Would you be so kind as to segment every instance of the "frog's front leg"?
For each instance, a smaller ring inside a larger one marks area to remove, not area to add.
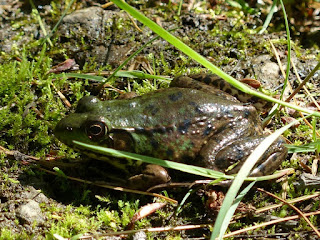
[[[217,143],[215,139],[210,140],[204,149],[202,149],[200,154],[202,159],[206,164],[209,168],[229,174],[233,174],[238,172],[245,161],[254,149],[264,140],[266,136],[250,136],[248,137],[242,138],[228,144],[220,149],[221,150],[216,151],[215,147]],[[270,174],[278,168],[282,161],[286,157],[287,153],[287,149],[284,145],[285,142],[283,138],[279,137],[268,149],[260,158],[254,168],[250,174],[250,176],[261,176]]]
[[[171,179],[166,169],[158,165],[151,164],[147,164],[140,174],[130,177],[127,182],[129,187],[129,188],[134,189],[141,190],[145,190],[151,187],[161,184],[168,183]]]

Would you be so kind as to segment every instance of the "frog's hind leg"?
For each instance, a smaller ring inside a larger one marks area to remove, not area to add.
[[[243,92],[238,89],[220,77],[214,74],[207,74],[199,73],[201,74],[196,74],[189,76],[193,79],[197,81],[205,83],[205,84],[213,87],[229,94],[233,96],[240,101],[244,103],[250,102],[250,103],[254,104],[260,100],[260,99],[249,94]],[[246,86],[254,90],[250,85]]]
[[[235,102],[239,102],[235,97],[220,89],[215,86],[211,86],[206,83],[206,82],[193,78],[193,76],[204,75],[208,75],[206,74],[197,74],[199,75],[185,76],[181,76],[177,77],[171,81],[170,86],[171,87],[188,88],[192,89],[201,90],[201,91],[211,93],[222,98]],[[226,83],[223,79],[219,78],[215,75],[209,75],[207,76],[215,77],[215,79],[219,79],[219,81],[224,81],[222,82]],[[226,84],[230,85],[229,83]]]
[[[172,81],[170,85],[171,87],[192,88],[208,92],[214,93],[226,99],[234,101],[239,101],[245,103],[249,103],[255,106],[256,109],[264,112],[272,107],[272,103],[265,100],[241,91],[220,77],[214,74],[200,73],[201,74],[196,74],[188,76],[180,76],[176,78]],[[248,85],[246,86],[253,90],[257,90]]]
[[[240,169],[244,162],[251,153],[265,138],[265,136],[252,136],[248,137],[245,137],[231,143],[223,147],[217,152],[210,155],[209,149],[202,153],[202,159],[210,160],[209,166],[213,169],[219,171],[224,172],[227,174],[232,174],[237,173]],[[287,155],[287,148],[283,144],[285,143],[283,137],[281,137],[276,140],[260,158],[249,176],[259,176],[271,174],[272,172],[276,170]],[[208,141],[209,146],[215,142]]]

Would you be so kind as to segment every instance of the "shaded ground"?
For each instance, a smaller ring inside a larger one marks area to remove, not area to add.
[[[143,44],[155,36],[150,30],[138,23],[142,33],[137,29],[128,15],[114,6],[104,9],[91,2],[74,4],[56,31],[51,37],[52,47],[49,41],[44,49],[41,41],[45,36],[31,5],[22,2],[3,1],[0,20],[0,63],[6,90],[1,90],[1,115],[3,122],[0,126],[1,146],[27,154],[44,157],[46,153],[56,155],[57,149],[61,149],[59,155],[77,156],[53,138],[52,130],[56,123],[63,115],[59,112],[66,111],[55,90],[50,89],[51,82],[73,103],[80,99],[85,91],[90,91],[92,84],[73,80],[54,80],[56,76],[46,74],[51,67],[69,58],[74,58],[82,72],[112,71]],[[123,230],[136,210],[141,206],[152,201],[149,197],[108,191],[49,175],[31,164],[27,165],[23,155],[15,154],[14,160],[1,155],[0,227],[2,239],[37,238],[45,237],[51,239],[54,233],[67,237],[86,232],[103,233],[114,230]],[[207,3],[199,3],[196,9],[188,11],[185,5],[180,17],[176,14],[177,5],[170,6],[151,1],[147,4],[156,4],[156,8],[136,3],[135,7],[142,9],[144,13],[166,29],[175,29],[172,33],[228,73],[238,79],[254,78],[260,81],[264,88],[272,92],[277,91],[284,79],[270,45],[269,40],[276,46],[282,65],[286,66],[287,56],[285,36],[283,31],[259,35],[254,32],[255,28],[262,25],[265,15],[259,12],[249,14],[246,10],[222,5],[209,7]],[[163,75],[173,76],[206,70],[160,38],[146,48],[125,68]],[[293,46],[294,51],[291,57],[301,78],[305,77],[317,63],[316,57],[320,51],[316,49],[320,42],[310,40],[319,33],[316,30],[319,25],[319,14],[314,9],[314,16],[306,16],[306,21],[312,17],[314,21],[310,25],[292,18],[294,28],[293,35],[296,40]],[[173,206],[167,206],[161,213],[137,224],[136,229],[153,226],[178,225],[193,223],[212,222],[212,217],[205,209],[205,193],[200,190],[193,195],[178,217],[172,217]],[[61,15],[61,9],[65,9],[64,5],[57,1],[36,5],[46,29],[49,33]],[[128,86],[140,93],[152,90],[156,87],[165,87],[166,83],[157,82],[155,87],[151,81],[139,81],[133,82],[126,79],[119,79],[111,85],[122,90]],[[298,220],[275,226],[274,232],[286,238],[292,230],[302,238],[311,233]],[[303,125],[284,134],[293,142],[305,143],[311,140],[312,131]],[[295,155],[290,155],[282,167],[294,167],[298,176],[305,171],[297,162],[302,159],[308,160],[306,164],[310,165],[314,155]],[[257,221],[267,221],[274,216],[264,213],[238,222],[230,228],[235,229]],[[308,195],[308,190],[296,188],[298,182],[294,175],[288,179],[289,197],[297,197],[303,193]],[[253,191],[246,199],[257,208],[265,205],[265,195]],[[209,229],[203,229],[177,233],[183,237],[199,237],[209,234]],[[317,97],[319,93],[318,89],[319,70],[311,79],[309,87],[312,94]],[[283,192],[284,183],[272,184],[262,185],[271,192]],[[316,210],[320,200],[316,198],[303,204],[301,208]],[[171,197],[181,200],[187,191],[182,189],[167,192]],[[285,207],[272,215],[279,217],[294,213]],[[299,85],[291,67],[290,81],[293,86]],[[268,128],[275,129],[282,125],[277,117]],[[297,99],[301,106],[308,106],[303,94]],[[105,98],[112,98],[117,94],[107,90]],[[282,19],[278,11],[273,22],[276,23]],[[297,47],[305,43],[311,50]],[[18,81],[14,84],[9,82],[10,76]],[[20,69],[14,75],[8,69]],[[19,87],[24,84],[28,85],[24,89]],[[158,234],[159,239],[167,234]],[[314,217],[315,224],[320,222]],[[33,69],[29,75],[27,69]]]

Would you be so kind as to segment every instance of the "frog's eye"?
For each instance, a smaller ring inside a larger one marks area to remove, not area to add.
[[[95,141],[100,139],[105,136],[106,132],[106,127],[104,123],[99,121],[93,121],[88,123],[87,123],[86,127],[86,131],[87,135],[91,140]]]

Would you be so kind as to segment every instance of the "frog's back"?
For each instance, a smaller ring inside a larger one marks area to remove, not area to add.
[[[233,102],[212,94],[193,89],[175,88],[170,88],[142,95],[142,96],[127,100],[118,100],[105,102],[106,115],[112,117],[112,121],[111,122],[114,127],[143,128],[154,128],[157,126],[169,126],[173,124],[180,124],[186,122],[210,121],[223,119],[221,120],[226,121],[237,116],[234,116],[240,114],[247,115],[244,111],[245,106],[241,103],[237,102]],[[254,108],[248,105],[248,111],[255,111]]]
[[[240,122],[249,118],[257,119],[257,115],[255,109],[251,105],[245,106],[240,103],[231,101],[215,95],[197,90],[191,89],[173,88],[162,90],[124,101],[119,101],[117,107],[113,104],[117,111],[110,111],[110,115],[114,120],[112,123],[112,129],[126,129],[131,135],[133,139],[136,153],[148,155],[164,159],[168,159],[182,162],[194,160],[202,147],[211,136],[228,128],[236,122]],[[253,121],[248,119],[248,123]]]

